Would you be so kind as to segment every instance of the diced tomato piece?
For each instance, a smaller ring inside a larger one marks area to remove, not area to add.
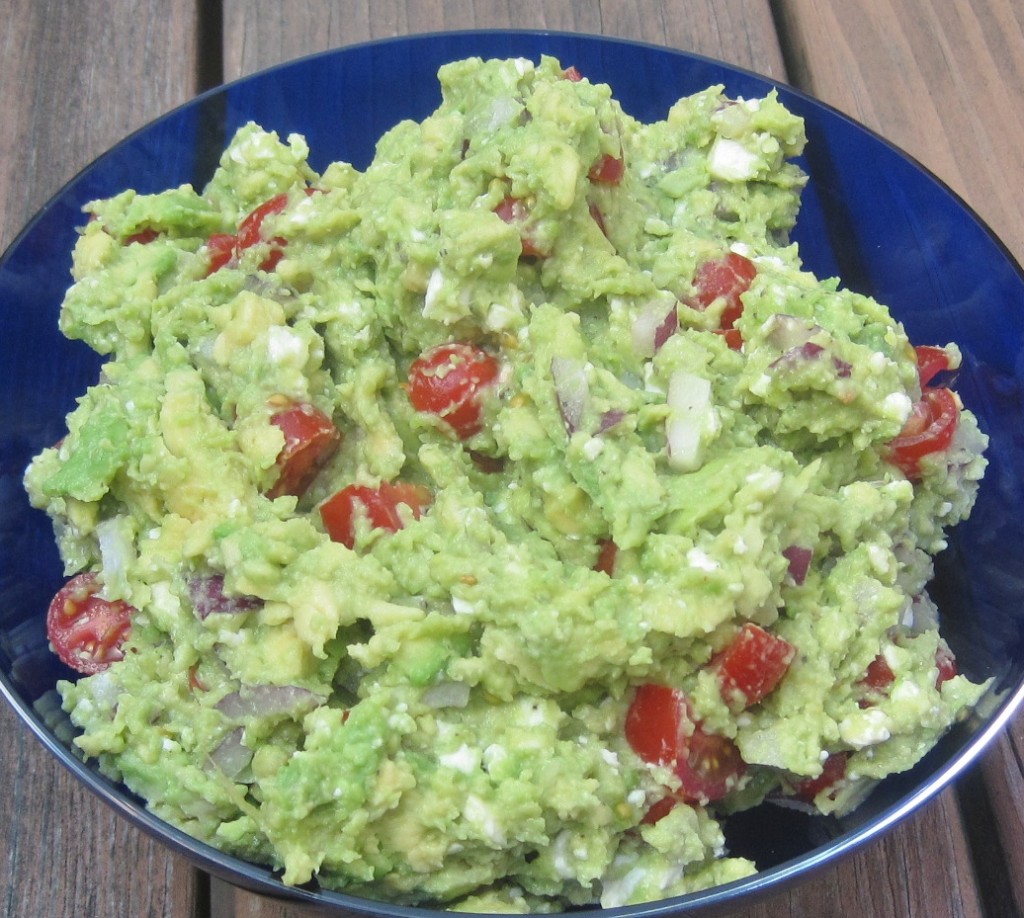
[[[609,154],[603,154],[589,170],[588,176],[591,181],[599,184],[616,185],[620,184],[625,172],[624,161],[621,156],[615,157]]]
[[[216,233],[209,237],[206,245],[209,257],[209,265],[207,273],[212,274],[227,265],[237,255],[237,238],[234,234]]]
[[[518,228],[520,233],[523,257],[544,257],[547,253],[540,249],[525,228],[524,224],[529,219],[529,208],[522,200],[511,195],[507,195],[495,209],[494,213],[507,223]]]
[[[796,782],[793,787],[793,796],[805,802],[811,803],[822,792],[835,788],[845,778],[849,754],[845,751],[829,754],[823,765],[821,774],[813,778],[805,778]]]
[[[895,675],[883,655],[879,653],[869,665],[859,683],[872,689],[880,692],[888,689],[895,680]]]
[[[731,706],[743,708],[758,703],[774,690],[785,675],[796,653],[795,647],[787,641],[750,622],[743,624],[738,635],[714,660],[723,699]]]
[[[927,387],[938,374],[950,368],[948,355],[943,348],[931,346],[919,346],[914,349],[917,359],[919,380],[922,387]]]
[[[638,687],[627,713],[625,724],[625,736],[633,751],[646,762],[664,765],[673,763],[678,755],[683,706],[687,704],[685,694],[667,686],[654,683],[645,683]]]
[[[693,278],[694,294],[686,303],[702,312],[721,299],[726,301],[721,317],[720,324],[721,329],[731,329],[742,313],[743,309],[741,297],[749,288],[758,271],[751,260],[735,252],[730,252],[723,257],[706,260],[699,265]]]
[[[648,809],[640,823],[646,825],[651,825],[656,823],[669,814],[679,802],[675,796],[669,794],[653,803]]]
[[[148,244],[156,239],[160,236],[160,231],[150,227],[139,231],[126,237],[124,241],[126,245],[131,243]]]
[[[913,480],[920,477],[920,460],[926,456],[948,449],[952,442],[959,419],[959,408],[955,398],[948,388],[924,388],[921,400],[916,403],[901,432],[888,446],[888,460],[901,469],[907,477]]]
[[[609,576],[613,576],[618,554],[618,547],[614,541],[610,539],[602,539],[599,543],[599,551],[597,560],[594,566],[594,570],[605,573]]]
[[[935,661],[937,669],[937,676],[935,686],[938,690],[943,683],[953,678],[958,674],[958,670],[954,654],[945,642],[941,641],[937,649],[935,657]]]
[[[707,732],[693,716],[689,702],[684,693],[663,685],[648,683],[638,687],[626,715],[625,736],[634,752],[642,759],[653,764],[672,765],[680,781],[679,798],[688,802],[706,803],[726,796],[738,783],[747,769],[737,747],[728,737]]]
[[[578,82],[583,79],[582,75],[578,69],[574,66],[570,66],[563,70],[562,77],[571,82]]]
[[[278,479],[266,494],[272,499],[285,495],[300,497],[307,490],[319,471],[341,444],[341,435],[331,419],[322,410],[309,403],[292,402],[271,415],[270,422],[281,430],[285,441],[277,459]]]
[[[713,332],[722,336],[725,340],[728,347],[733,350],[738,351],[742,350],[743,342],[742,334],[739,329],[733,327],[728,328],[717,329]]]
[[[244,250],[264,240],[262,234],[262,224],[268,216],[281,213],[288,204],[288,194],[283,192],[272,197],[255,208],[240,222],[237,235],[239,247]]]
[[[405,482],[383,482],[378,488],[351,484],[338,492],[320,506],[321,517],[330,538],[351,548],[355,546],[358,518],[365,517],[371,527],[393,532],[399,531],[404,525],[401,506],[415,519],[419,518],[432,501],[432,495],[428,489],[422,486]]]
[[[411,405],[418,411],[435,415],[444,420],[460,439],[467,439],[480,431],[483,423],[483,404],[488,390],[496,383],[500,369],[498,359],[474,344],[456,342],[438,346],[425,352],[411,364],[408,379],[408,393]]]
[[[113,663],[123,659],[122,645],[129,635],[134,608],[122,600],[111,601],[97,595],[101,586],[95,574],[87,572],[74,576],[57,592],[49,606],[46,620],[48,637],[58,657],[66,664],[81,673],[91,675],[105,670]]]

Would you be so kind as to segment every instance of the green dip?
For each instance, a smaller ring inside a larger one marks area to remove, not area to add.
[[[156,815],[222,850],[282,869],[285,884],[318,883],[368,897],[478,911],[550,911],[587,903],[616,906],[686,893],[754,873],[756,865],[725,850],[721,819],[770,798],[839,815],[855,806],[881,777],[912,767],[983,691],[956,672],[925,590],[946,529],[968,515],[983,468],[984,435],[953,393],[928,378],[902,328],[877,301],[805,272],[789,239],[806,177],[792,160],[804,148],[803,124],[774,97],[730,101],[717,86],[678,101],[660,123],[641,124],[622,111],[609,90],[548,59],[456,62],[441,68],[442,106],[421,123],[402,122],[383,136],[365,173],[341,161],[314,173],[303,138],[242,127],[208,185],[143,196],[130,190],[88,206],[60,328],[106,357],[101,377],[69,416],[66,439],[36,457],[25,478],[33,503],[51,515],[68,575],[90,571],[101,602],[130,605],[130,635],[110,666],[59,686],[82,752],[143,797]],[[473,385],[465,424],[451,409],[414,407],[414,374],[441,381],[468,361],[425,372],[413,362],[452,341],[481,353],[490,374]],[[298,404],[334,426],[300,486],[280,485],[290,447],[278,411]],[[361,493],[331,530],[321,509],[353,485]],[[957,367],[956,345],[942,346],[939,364]],[[391,495],[391,506],[372,512],[368,495]]]

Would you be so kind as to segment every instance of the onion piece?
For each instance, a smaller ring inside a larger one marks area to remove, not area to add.
[[[202,621],[212,614],[235,614],[255,610],[262,607],[264,601],[254,596],[230,596],[224,593],[224,574],[215,573],[191,577],[187,583],[187,590],[196,615]]]
[[[598,427],[597,434],[602,434],[615,427],[625,419],[626,415],[625,411],[615,409],[611,409],[602,413]]]
[[[803,585],[813,557],[813,550],[797,545],[792,545],[784,549],[782,553],[788,562],[788,572],[797,586]]]
[[[564,357],[555,357],[551,359],[550,369],[555,387],[555,393],[559,411],[567,432],[570,436],[579,429],[590,401],[590,390],[583,361]]]
[[[693,471],[701,466],[704,441],[717,431],[719,422],[711,398],[712,391],[710,380],[685,371],[675,371],[670,377],[667,396],[667,404],[672,410],[666,422],[669,466],[678,471]]]
[[[307,713],[326,701],[323,696],[301,687],[290,685],[252,685],[242,687],[239,691],[228,694],[215,705],[218,710],[232,720],[242,720],[252,717],[283,715],[297,717]]]
[[[789,314],[774,314],[767,319],[762,327],[762,332],[766,341],[779,351],[787,351],[806,342],[812,337],[823,330],[819,325]]]
[[[254,752],[243,744],[244,729],[240,727],[228,734],[210,754],[210,760],[215,765],[230,779],[234,780],[248,767],[252,760]]]
[[[808,340],[802,344],[789,348],[779,357],[770,363],[768,367],[769,370],[791,369],[798,365],[819,359],[825,350],[822,346]]]
[[[664,303],[657,303],[648,304],[635,318],[631,330],[631,339],[635,352],[642,357],[652,357],[677,330],[679,325],[678,319],[677,304],[673,303],[670,309],[666,312]]]
[[[453,681],[444,681],[427,688],[421,697],[422,702],[427,706],[434,709],[449,708],[465,708],[470,700],[470,686],[465,683]]]

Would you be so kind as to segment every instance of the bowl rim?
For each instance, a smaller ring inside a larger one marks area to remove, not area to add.
[[[646,41],[594,33],[522,28],[470,28],[416,32],[355,42],[286,59],[202,91],[130,131],[61,184],[23,226],[0,255],[0,271],[31,232],[53,207],[108,156],[180,114],[256,79],[271,79],[278,72],[364,49],[380,49],[385,54],[390,48],[461,38],[480,43],[508,37],[530,41],[577,41],[681,58],[695,64],[707,64],[778,89],[811,107],[860,131],[917,170],[951,200],[990,240],[1023,284],[1024,270],[1015,255],[964,197],[911,154],[856,118],[786,81],[708,55]],[[400,918],[440,918],[451,913],[435,906],[413,906],[366,898],[320,886],[289,887],[279,880],[280,871],[229,854],[191,836],[150,812],[141,799],[122,784],[105,777],[54,734],[32,704],[27,704],[6,671],[0,669],[0,694],[50,753],[107,806],[151,837],[200,869],[258,894],[326,911],[341,910]],[[693,911],[704,914],[733,907],[750,895],[785,890],[823,866],[833,864],[880,837],[937,796],[974,765],[1024,705],[1024,681],[1010,689],[993,694],[993,710],[984,716],[984,723],[953,756],[907,793],[863,822],[812,849],[744,878],[684,895],[640,904],[604,909],[596,905],[573,910],[580,918],[604,915],[635,918]]]

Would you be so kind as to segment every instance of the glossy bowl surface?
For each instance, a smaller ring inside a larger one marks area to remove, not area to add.
[[[773,808],[770,819],[757,810],[726,823],[730,849],[755,858],[763,871],[752,878],[684,897],[614,911],[629,916],[724,912],[782,888],[875,838],[944,788],[976,759],[1024,700],[1024,426],[1024,274],[1009,253],[965,204],[915,162],[868,130],[803,94],[720,62],[658,47],[582,35],[528,32],[456,32],[394,39],[345,48],[288,63],[209,92],[133,134],[86,169],[54,197],[0,259],[0,691],[61,763],[121,814],[213,874],[260,893],[290,897],[317,908],[425,918],[442,912],[394,906],[312,888],[288,889],[272,871],[222,854],[155,819],[129,791],[107,780],[71,750],[71,723],[53,702],[55,681],[68,675],[46,646],[44,610],[63,578],[48,519],[27,505],[20,478],[32,454],[63,436],[65,415],[98,373],[100,359],[82,344],[65,340],[56,328],[59,306],[69,279],[70,257],[85,202],[130,188],[149,193],[186,182],[202,187],[233,131],[250,119],[280,134],[300,132],[308,138],[314,169],[341,158],[364,168],[379,136],[401,118],[423,118],[441,101],[434,74],[441,63],[461,58],[553,55],[596,81],[607,82],[626,111],[644,121],[662,118],[676,98],[721,82],[731,96],[761,96],[776,85],[783,103],[806,119],[809,143],[802,164],[810,177],[796,234],[806,268],[887,303],[917,343],[959,342],[965,356],[957,388],[990,437],[989,466],[972,519],[955,530],[933,586],[947,636],[964,671],[976,678],[994,677],[994,687],[974,717],[959,725],[911,772],[885,781],[854,815],[838,821]]]

